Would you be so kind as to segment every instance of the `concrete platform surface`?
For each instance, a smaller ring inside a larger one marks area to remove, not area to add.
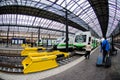
[[[92,52],[91,57],[90,55],[90,59],[85,59],[84,56],[72,62],[67,64],[60,67],[45,71],[41,72],[40,72],[29,74],[23,75],[25,74],[12,74],[0,72],[0,80],[120,80],[120,53],[119,55],[120,51],[120,50],[118,50],[118,54],[116,56],[112,56],[112,66],[109,68],[100,67],[96,67],[96,63],[97,57],[99,53],[99,47],[93,51]]]
[[[59,74],[55,75],[54,76],[43,79],[41,80],[120,80],[120,56],[119,52],[120,54],[120,50],[118,50],[118,54],[115,56],[111,56],[112,60],[112,66],[109,68],[104,68],[103,66],[101,67],[96,67],[96,62],[98,54],[100,54],[99,49],[97,49],[90,57],[90,58],[88,61],[87,59],[83,61],[75,66]]]

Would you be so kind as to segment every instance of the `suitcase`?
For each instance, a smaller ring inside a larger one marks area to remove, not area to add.
[[[98,66],[96,67],[102,66],[103,60],[103,56],[100,56],[100,54],[97,58],[96,66]]]
[[[105,66],[106,68],[111,67],[111,57],[108,55],[107,54],[105,61]]]

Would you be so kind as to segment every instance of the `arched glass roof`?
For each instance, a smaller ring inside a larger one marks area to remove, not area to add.
[[[38,28],[40,27],[44,30],[41,30],[41,33],[55,34],[57,35],[62,34],[59,32],[65,31],[65,25],[61,23],[47,19],[33,16],[24,15],[16,14],[18,15],[14,14],[2,14],[4,15],[0,15],[0,24],[2,24],[4,25],[0,27],[0,30],[8,31],[7,30],[8,25],[10,27],[10,31],[17,31],[32,32],[38,32]],[[78,32],[79,30],[74,28],[70,26],[69,27],[69,32],[72,33]],[[58,31],[58,32],[55,31],[59,30]]]
[[[94,12],[94,11],[88,1],[89,0],[66,0],[67,8],[67,9],[83,20],[96,32],[99,36],[102,36],[100,25],[98,21],[97,17]],[[65,7],[65,0],[59,0],[55,3],[64,7]],[[51,0],[49,1],[55,2],[55,0]]]
[[[65,18],[65,12],[67,9],[68,13],[68,19],[76,23],[82,27],[86,29],[93,29],[96,33],[97,34],[101,37],[103,36],[100,24],[98,18],[98,17],[94,11],[91,5],[88,0],[1,0],[0,2],[0,6],[18,5],[27,6],[35,7],[36,8],[46,10],[52,12]],[[15,30],[17,27],[22,31],[28,32],[27,31],[33,32],[31,31],[36,32],[38,31],[37,27],[42,27],[40,28],[45,29],[48,31],[44,31],[42,32],[54,34],[58,31],[61,31],[57,34],[61,34],[60,32],[65,31],[65,25],[61,23],[63,23],[63,21],[59,21],[59,22],[52,20],[40,17],[29,15],[17,14],[17,12],[16,10],[16,14],[4,14],[0,15],[0,28],[1,30],[5,30],[5,28],[3,27],[11,26],[11,29],[9,30]],[[107,36],[111,36],[110,35],[116,27],[120,18],[119,15],[120,11],[120,1],[118,0],[108,0],[109,14],[109,19],[107,31]],[[72,28],[74,26],[69,26],[69,32],[71,33],[75,33],[79,31],[78,29]],[[38,13],[34,13],[33,11],[33,14],[37,15],[39,12]],[[94,1],[95,2],[94,0],[90,0],[90,1]],[[16,27],[15,29],[13,28],[12,27]],[[93,4],[96,5],[98,4]],[[50,16],[49,14],[48,16]],[[28,11],[29,13],[29,10]],[[32,29],[33,28],[35,29]],[[48,32],[49,31],[51,32]]]
[[[107,36],[110,36],[111,34],[114,30],[114,28],[115,30],[117,26],[119,21],[120,21],[120,0],[109,0],[109,20],[107,32]]]

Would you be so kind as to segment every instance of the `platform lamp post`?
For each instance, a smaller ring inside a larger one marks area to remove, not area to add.
[[[67,0],[65,0],[65,18],[66,30],[66,52],[68,52],[68,20],[67,17],[68,19],[67,7]]]

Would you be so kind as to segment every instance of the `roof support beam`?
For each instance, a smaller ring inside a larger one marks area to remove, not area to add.
[[[42,27],[38,26],[31,26],[21,25],[9,24],[0,24],[0,26],[12,26],[17,27],[15,26],[22,27],[31,28],[35,28],[40,29],[38,28],[42,29],[54,31],[60,32],[64,32],[65,34],[66,31],[59,30],[47,28]],[[70,32],[69,32],[71,34],[75,34]]]
[[[104,38],[106,35],[108,25],[109,15],[108,16],[109,12],[108,5],[108,0],[88,0],[91,5],[93,8],[98,18],[101,28],[103,35]],[[102,15],[102,16],[101,17],[101,15]]]
[[[65,20],[64,16],[61,16],[56,14],[49,11],[44,10],[31,7],[25,6],[18,6],[15,5],[11,6],[6,6],[0,7],[0,11],[1,9],[0,14],[19,14],[28,15],[40,17],[49,19],[55,21],[65,24]],[[78,24],[68,19],[68,25],[80,30],[85,31],[87,30]],[[38,13],[39,11],[39,14],[36,15],[36,13]],[[17,13],[16,11],[17,8]]]

